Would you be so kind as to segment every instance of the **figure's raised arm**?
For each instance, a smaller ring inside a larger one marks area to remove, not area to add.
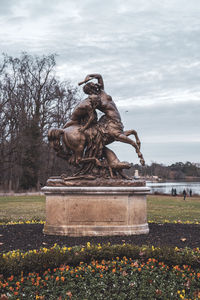
[[[101,89],[104,89],[104,84],[102,76],[99,74],[90,74],[85,77],[87,78],[93,79],[94,78],[98,80],[98,83],[101,87]]]
[[[100,85],[101,89],[104,89],[104,84],[102,76],[99,74],[91,74],[87,75],[84,81],[77,83],[80,85],[81,85],[95,78],[96,79],[98,80],[98,84]]]

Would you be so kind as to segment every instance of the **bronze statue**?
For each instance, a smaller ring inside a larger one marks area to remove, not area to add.
[[[123,169],[128,169],[131,165],[126,162],[120,162],[115,153],[105,146],[115,141],[118,141],[132,145],[134,147],[142,165],[145,164],[140,148],[141,143],[135,130],[130,130],[124,131],[119,112],[111,96],[108,95],[104,90],[104,84],[102,76],[99,74],[91,74],[86,76],[85,80],[79,83],[79,85],[84,84],[83,89],[84,92],[88,97],[77,105],[74,110],[69,121],[65,124],[63,129],[58,129],[54,128],[49,130],[48,135],[49,142],[57,153],[58,156],[68,160],[70,163],[80,167],[77,173],[72,176],[72,178],[88,178],[92,179],[99,178],[129,178],[123,173]],[[96,109],[104,113],[104,114],[98,121]],[[129,138],[132,133],[135,136],[136,142]],[[90,81],[96,79],[97,83],[92,82]]]

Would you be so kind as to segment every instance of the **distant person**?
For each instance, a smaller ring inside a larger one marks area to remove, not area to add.
[[[174,196],[177,196],[177,192],[175,187],[174,192]]]
[[[184,188],[183,193],[184,201],[186,198],[187,193],[186,192]]]
[[[192,197],[192,189],[190,189],[189,192],[190,197]]]
[[[172,187],[171,191],[171,195],[174,196],[174,189]]]

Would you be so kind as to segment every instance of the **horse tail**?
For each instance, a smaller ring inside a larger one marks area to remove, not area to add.
[[[58,152],[62,150],[63,150],[63,146],[62,146],[60,141],[61,137],[64,133],[64,130],[62,129],[55,128],[51,128],[50,130],[49,128],[48,135],[48,140],[55,151]]]

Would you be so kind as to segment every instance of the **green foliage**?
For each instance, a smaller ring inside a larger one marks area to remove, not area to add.
[[[88,263],[82,261],[76,266],[63,265],[58,268],[47,269],[43,272],[39,273],[35,272],[29,272],[27,276],[22,273],[17,276],[12,275],[7,278],[0,280],[0,287],[4,295],[9,295],[9,299],[39,299],[89,299],[142,299],[199,299],[200,277],[199,267],[195,270],[188,265],[178,266],[179,265],[170,266],[163,262],[152,258],[144,260],[142,259],[129,258],[125,257],[108,260],[93,260]],[[88,243],[87,248],[92,252],[94,247]],[[98,244],[98,251],[102,247]]]
[[[23,271],[25,275],[29,272],[34,271],[39,273],[48,268],[54,268],[59,266],[62,264],[76,266],[81,262],[89,263],[93,260],[103,260],[101,259],[111,260],[117,257],[121,258],[125,257],[129,258],[138,259],[145,261],[149,258],[153,258],[166,263],[170,266],[175,265],[181,265],[188,264],[195,268],[199,267],[200,253],[199,249],[193,250],[185,248],[186,249],[180,249],[176,248],[174,249],[166,247],[160,248],[149,247],[145,246],[141,247],[128,244],[120,245],[112,245],[107,244],[101,245],[91,245],[89,243],[84,247],[78,247],[78,246],[71,248],[64,247],[60,248],[56,243],[51,249],[43,248],[39,250],[31,250],[25,253],[19,251],[19,250],[1,254],[0,259],[0,267],[1,273],[5,276],[20,274]]]

